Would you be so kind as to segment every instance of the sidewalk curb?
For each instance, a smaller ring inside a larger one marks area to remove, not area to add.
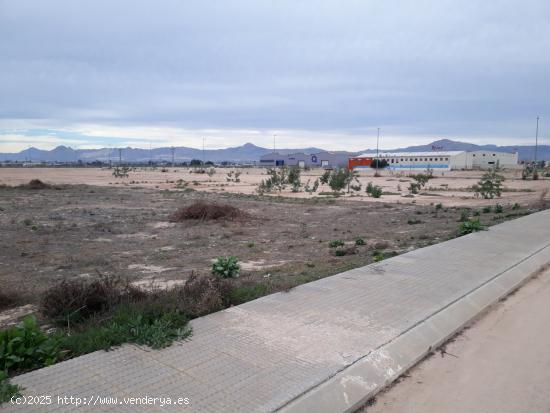
[[[434,349],[442,344],[501,299],[512,292],[550,263],[550,245],[548,245],[509,268],[409,329],[319,385],[309,390],[278,410],[284,413],[331,412],[352,412],[361,407],[369,400],[420,361]]]

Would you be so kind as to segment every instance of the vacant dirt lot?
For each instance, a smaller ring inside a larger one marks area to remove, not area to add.
[[[0,280],[1,288],[17,298],[14,305],[36,304],[41,291],[60,280],[77,277],[86,278],[107,274],[120,276],[142,285],[183,283],[192,272],[208,273],[215,257],[233,255],[240,259],[242,276],[265,280],[284,279],[293,285],[329,275],[456,236],[463,208],[416,203],[355,202],[355,198],[294,198],[242,195],[218,191],[207,175],[190,174],[186,171],[170,172],[149,171],[130,173],[130,178],[116,181],[109,172],[98,169],[10,169],[0,168],[0,183],[21,184],[35,177],[57,185],[47,189],[34,189],[6,186],[0,188]],[[228,204],[240,209],[246,216],[235,220],[169,222],[169,216],[179,208],[189,205],[198,200]],[[505,211],[484,213],[479,208],[469,209],[468,214],[478,213],[482,222],[489,225],[527,213],[538,206],[538,199],[514,209],[502,200],[492,200],[491,204],[502,203]],[[170,181],[180,175],[191,177],[206,183],[178,189]],[[336,256],[329,244],[333,239],[346,242],[347,256]],[[355,246],[356,238],[363,238],[366,244]],[[129,184],[140,179],[147,183]],[[161,176],[167,183],[152,177]],[[95,185],[81,185],[84,181]]]
[[[34,178],[39,177],[43,180],[51,183],[70,184],[76,183],[103,186],[123,186],[162,189],[176,189],[180,179],[179,186],[185,185],[198,191],[222,193],[255,194],[259,182],[267,177],[265,168],[212,168],[213,174],[195,173],[196,169],[190,168],[136,168],[129,172],[128,178],[113,178],[112,170],[96,168],[0,168],[0,184],[14,185],[25,183]],[[421,193],[413,198],[409,197],[408,187],[411,180],[406,173],[396,173],[389,171],[381,171],[382,177],[374,177],[374,169],[364,169],[359,171],[359,180],[362,186],[361,190],[350,195],[345,194],[341,196],[354,201],[373,202],[387,202],[414,203],[426,205],[433,203],[441,203],[445,206],[481,206],[495,203],[490,200],[476,199],[470,187],[478,181],[484,172],[478,171],[467,171],[435,172],[435,178],[430,180]],[[521,170],[506,170],[502,172],[506,179],[500,203],[518,203],[526,205],[534,202],[541,197],[543,190],[550,188],[550,178],[541,177],[538,181],[521,180]],[[319,194],[331,191],[327,185],[322,185],[316,193],[311,195],[303,191],[294,193],[288,187],[280,194],[286,197],[301,198],[327,197]],[[368,182],[381,186],[385,193],[380,199],[374,199],[367,196],[365,189]],[[301,180],[304,185],[309,180],[311,185],[324,172],[319,169],[302,172]],[[234,183],[234,172],[240,172],[239,181]],[[231,178],[227,173],[233,173]],[[550,194],[545,195],[550,200]]]

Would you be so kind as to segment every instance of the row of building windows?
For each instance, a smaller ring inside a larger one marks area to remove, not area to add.
[[[433,158],[410,158],[404,157],[406,158],[396,158],[384,159],[389,163],[410,162],[419,162],[417,161],[424,162],[430,162],[445,161],[449,161],[449,157]]]

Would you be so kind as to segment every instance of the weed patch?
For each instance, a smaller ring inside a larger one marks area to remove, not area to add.
[[[169,222],[181,222],[187,220],[215,220],[224,219],[231,220],[243,217],[246,215],[239,209],[227,204],[220,204],[210,203],[199,201],[187,207],[180,209],[169,217]]]
[[[486,228],[483,224],[482,225],[479,219],[471,219],[461,223],[458,230],[459,236],[461,236],[487,229]]]
[[[53,185],[47,184],[38,179],[33,179],[26,184],[23,184],[19,186],[19,187],[23,189],[36,190],[51,189]]]

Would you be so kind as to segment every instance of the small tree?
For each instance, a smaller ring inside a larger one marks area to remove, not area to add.
[[[330,178],[331,172],[331,170],[326,169],[319,179],[320,183],[325,185],[328,184]]]
[[[366,188],[366,191],[368,195],[374,198],[380,198],[382,195],[383,191],[381,187],[376,185],[373,185],[372,182],[369,182]]]
[[[502,192],[502,182],[506,179],[501,175],[500,175],[494,170],[490,170],[484,174],[480,181],[472,187],[475,193],[475,197],[481,197],[485,199],[492,199],[495,197],[500,197]]]
[[[372,169],[383,169],[387,167],[388,165],[388,161],[385,159],[374,159],[370,165]]]
[[[292,192],[299,192],[301,187],[300,175],[301,173],[300,168],[296,166],[289,168],[287,179],[288,183],[292,186]]]
[[[269,178],[261,181],[259,185],[257,190],[260,195],[266,192],[272,192],[272,190],[276,190],[280,192],[285,189],[288,182],[287,169],[286,167],[283,167],[278,170],[273,168],[268,169],[267,173],[269,176]]]
[[[112,173],[115,178],[126,178],[130,175],[128,173],[131,169],[131,168],[127,166],[117,166],[113,169],[113,173]]]
[[[411,182],[409,185],[409,190],[412,194],[416,194],[420,191],[419,190],[423,188],[433,176],[430,172],[428,169],[428,173],[422,174],[423,173],[413,174],[409,175],[409,177],[413,179],[415,182]]]

